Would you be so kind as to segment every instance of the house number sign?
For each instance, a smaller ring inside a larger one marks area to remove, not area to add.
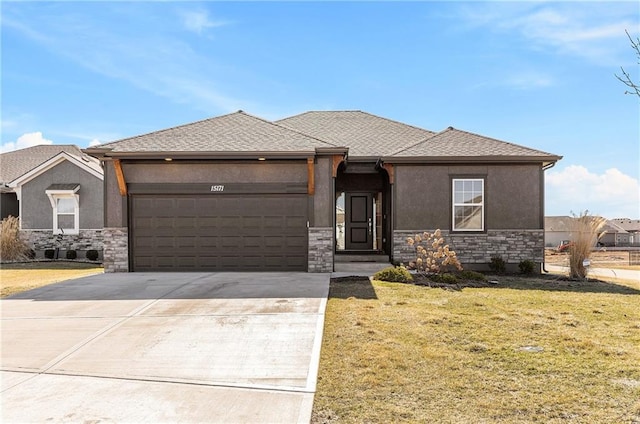
[[[210,190],[212,192],[224,192],[225,185],[211,185]]]

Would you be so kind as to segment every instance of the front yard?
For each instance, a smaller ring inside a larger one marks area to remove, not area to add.
[[[503,276],[494,288],[465,288],[459,291],[374,281],[332,282],[326,317],[318,383],[312,423],[444,422],[448,423],[489,422],[513,423],[538,422],[640,423],[640,282],[622,285],[599,282],[578,283],[558,280],[554,277],[524,278]]]
[[[4,297],[24,291],[75,278],[101,273],[103,272],[103,268],[99,265],[91,263],[59,261],[33,261],[35,262],[17,263],[3,263],[0,267],[0,297]]]

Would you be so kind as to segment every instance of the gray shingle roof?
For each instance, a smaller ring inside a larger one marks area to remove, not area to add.
[[[451,126],[443,131],[407,148],[401,149],[389,156],[396,157],[454,157],[458,158],[463,157],[492,157],[496,156],[505,157],[541,157],[558,158],[548,153],[507,142],[456,129]]]
[[[36,146],[0,154],[0,182],[4,183],[8,183],[25,174],[62,152],[72,155],[81,160],[86,159],[88,165],[96,169],[101,170],[98,161],[84,154],[77,145],[39,145]]]
[[[111,149],[111,152],[264,152],[314,152],[316,147],[336,147],[319,139],[239,111],[229,114],[171,128],[95,146],[95,149]]]
[[[277,121],[277,123],[327,141],[335,145],[349,147],[349,157],[376,157],[385,156],[432,136],[434,132],[360,111],[311,111]]]

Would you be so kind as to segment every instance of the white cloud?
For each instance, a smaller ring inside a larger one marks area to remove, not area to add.
[[[184,11],[180,13],[183,26],[189,31],[194,32],[200,34],[208,29],[225,25],[225,22],[217,21],[212,21],[209,16],[208,12],[204,10],[199,10],[197,11]]]
[[[0,151],[2,153],[34,146],[39,145],[49,145],[54,144],[52,140],[45,139],[42,134],[42,132],[35,132],[31,133],[26,133],[19,137],[17,139],[15,142],[9,142],[5,143],[0,146]]]
[[[96,146],[102,144],[98,139],[94,139],[90,141],[89,146],[90,147]]]
[[[586,167],[579,165],[571,165],[561,170],[555,171],[551,170],[546,173],[546,215],[568,215],[572,212],[578,213],[587,210],[594,214],[600,215],[610,219],[614,218],[625,217],[636,219],[640,218],[640,185],[638,179],[623,173],[616,168],[611,168],[600,174],[590,172]]]

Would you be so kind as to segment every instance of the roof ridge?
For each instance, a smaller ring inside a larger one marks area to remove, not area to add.
[[[436,133],[435,132],[429,137],[427,137],[421,140],[416,143],[406,147],[402,148],[401,149],[397,151],[392,153],[390,156],[394,156],[413,148],[425,142],[430,139],[434,138],[444,133],[453,129],[451,126],[446,128],[446,129]]]
[[[171,127],[132,136],[123,138],[98,145],[99,146],[92,146],[102,148],[105,146],[127,140],[134,140],[134,139],[155,134],[157,134],[173,130],[183,127],[192,125],[229,116],[236,114],[244,114],[248,116],[253,116],[241,110],[237,110],[239,111],[232,112],[222,115],[210,117],[195,121],[183,124],[176,125]],[[91,149],[92,147],[87,148]]]
[[[524,149],[541,153],[551,156],[556,156],[551,153],[521,145],[508,141],[502,140],[492,137],[486,136],[476,133],[469,131],[457,129],[453,127],[449,127],[449,129],[476,136],[495,141],[507,144]]]

